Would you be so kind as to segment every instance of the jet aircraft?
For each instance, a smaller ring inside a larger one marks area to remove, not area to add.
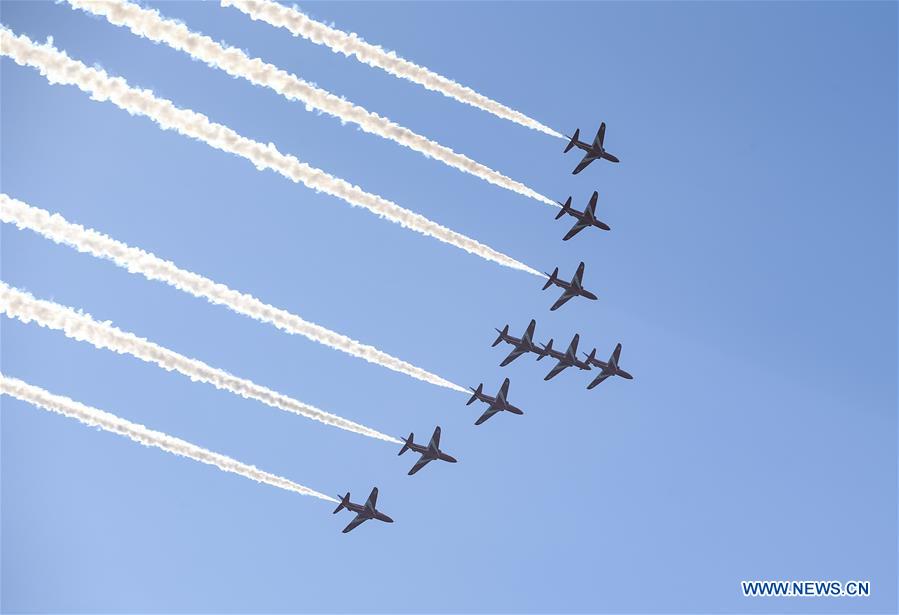
[[[619,159],[605,150],[603,145],[606,125],[603,121],[592,144],[585,143],[579,140],[579,128],[575,131],[564,151],[565,154],[574,147],[576,147],[586,152],[585,156],[573,171],[573,174],[577,174],[595,160],[602,158],[614,163],[618,163]]]
[[[474,393],[466,405],[470,405],[475,401],[479,401],[489,404],[488,409],[476,420],[475,425],[480,425],[497,413],[501,411],[507,411],[515,414],[522,415],[523,411],[507,402],[507,398],[510,382],[506,377],[499,391],[495,397],[490,396],[483,393],[483,384],[479,384],[477,389],[470,389]]]
[[[575,223],[563,238],[563,241],[567,241],[584,229],[593,226],[609,232],[610,227],[605,223],[596,218],[596,208],[598,197],[598,192],[594,191],[588,204],[584,211],[581,212],[571,207],[572,198],[568,197],[567,201],[564,204],[560,203],[562,207],[561,211],[556,215],[556,221],[567,214],[577,219]]]
[[[404,444],[398,455],[402,455],[408,450],[421,454],[421,456],[409,471],[407,475],[413,475],[430,462],[434,460],[440,460],[452,463],[458,462],[455,458],[443,452],[439,449],[439,444],[441,432],[441,428],[437,426],[428,445],[424,446],[418,445],[414,443],[414,433],[410,433],[408,439],[404,439]]]
[[[496,329],[499,335],[491,346],[496,347],[500,342],[505,342],[515,347],[508,356],[501,362],[500,366],[504,367],[512,362],[520,356],[528,352],[532,352],[538,355],[538,361],[545,356],[544,352],[533,340],[536,325],[536,321],[532,319],[521,338],[517,338],[513,336],[509,335],[509,327],[507,324],[502,330]]]
[[[370,519],[374,519],[389,523],[393,523],[393,519],[376,509],[378,493],[378,488],[374,487],[364,505],[355,504],[350,501],[350,492],[341,497],[341,502],[333,512],[335,514],[345,508],[353,512],[357,513],[355,518],[342,530],[342,533],[348,533],[362,523]]]
[[[583,288],[582,281],[585,265],[582,261],[578,267],[575,274],[570,282],[566,282],[558,278],[559,269],[556,267],[552,274],[548,274],[548,279],[542,290],[545,290],[554,285],[564,289],[562,294],[550,309],[553,311],[559,308],[572,298],[577,296],[581,296],[591,300],[596,300],[597,296]]]
[[[544,347],[545,352],[550,356],[558,360],[558,362],[544,378],[547,382],[568,367],[576,367],[582,370],[590,370],[590,363],[591,359],[595,359],[595,350],[589,355],[587,361],[581,361],[577,359],[577,349],[579,341],[579,334],[575,334],[573,339],[565,353],[552,350],[553,339]]]
[[[587,362],[592,365],[601,369],[601,373],[586,387],[592,389],[611,376],[618,376],[630,380],[634,377],[629,373],[621,369],[618,365],[622,348],[622,344],[618,343],[607,363],[595,358],[595,349],[587,356]]]

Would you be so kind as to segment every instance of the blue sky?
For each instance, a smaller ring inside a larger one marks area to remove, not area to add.
[[[394,446],[322,426],[18,321],[2,320],[2,372],[328,492],[381,490],[380,506],[396,524],[366,524],[348,536],[327,503],[273,489],[88,428],[5,397],[2,401],[2,611],[85,612],[892,612],[896,611],[897,13],[896,3],[305,3],[302,10],[410,58],[563,131],[608,124],[606,143],[622,164],[595,164],[574,178],[575,154],[561,155],[564,143],[450,100],[210,3],[162,3],[162,13],[263,58],[562,200],[571,194],[580,209],[595,188],[611,233],[585,232],[568,243],[555,211],[324,116],[61,4],[2,2],[3,24],[129,80],[477,239],[544,271],[587,263],[585,283],[601,297],[548,312],[556,293],[541,293],[539,279],[483,261],[139,119],[69,87],[51,86],[35,71],[2,59],[2,190],[370,344],[462,384],[496,389],[506,375],[523,417],[501,415],[477,428],[465,398],[278,331],[7,225],[2,226],[2,279],[219,367],[390,434],[427,436],[437,423],[458,465],[433,464],[412,478]],[[637,377],[586,390],[588,375],[568,371],[546,384],[547,363],[524,358],[499,369],[505,350],[490,348],[495,328],[507,323],[518,334],[532,317],[538,320],[537,338],[563,344],[577,331],[586,350],[624,344],[622,365]],[[874,594],[866,599],[745,600],[738,585],[744,579],[870,579]]]

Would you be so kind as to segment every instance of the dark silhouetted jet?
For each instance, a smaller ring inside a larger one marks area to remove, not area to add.
[[[389,523],[393,523],[393,519],[377,510],[376,506],[378,494],[378,488],[374,487],[364,505],[355,504],[350,501],[350,492],[341,498],[341,502],[333,512],[335,514],[345,508],[353,512],[357,513],[356,517],[342,530],[343,534],[349,532],[362,523],[370,519],[374,519]]]
[[[409,437],[404,440],[404,444],[398,455],[402,455],[408,450],[421,454],[420,458],[413,466],[408,473],[408,475],[413,475],[430,462],[434,460],[440,460],[452,463],[458,462],[455,458],[443,452],[439,449],[439,444],[441,432],[441,428],[437,426],[428,445],[424,446],[418,445],[414,443],[414,433],[410,433]]]
[[[588,144],[579,140],[579,129],[575,131],[564,151],[565,154],[574,147],[576,147],[586,152],[585,156],[573,171],[573,174],[577,174],[595,160],[602,158],[614,163],[618,163],[619,159],[605,150],[603,144],[606,125],[603,121],[592,144]]]
[[[593,226],[609,232],[610,227],[605,223],[596,218],[596,207],[599,193],[595,190],[585,210],[581,212],[571,207],[571,197],[562,205],[561,211],[556,215],[556,221],[567,214],[577,219],[574,225],[562,239],[567,241],[584,229]]]
[[[622,348],[622,344],[618,343],[608,361],[604,362],[595,357],[596,350],[594,349],[586,359],[588,363],[601,369],[601,373],[586,387],[592,389],[611,376],[618,376],[630,380],[634,377],[629,373],[621,369],[618,364]]]
[[[550,380],[568,367],[576,367],[582,370],[590,370],[590,359],[595,357],[595,349],[591,354],[586,361],[579,361],[576,356],[579,339],[579,335],[576,333],[566,352],[562,353],[552,349],[552,339],[545,345],[544,350],[550,356],[558,360],[558,362],[545,377],[544,380]]]
[[[509,334],[509,327],[507,324],[502,330],[496,329],[499,335],[491,346],[496,347],[500,342],[506,342],[514,347],[508,356],[501,362],[500,366],[506,366],[523,354],[528,352],[532,352],[538,355],[538,361],[545,356],[544,352],[533,340],[536,325],[536,321],[532,319],[521,338],[517,338]]]
[[[480,425],[497,413],[501,411],[507,411],[515,414],[522,415],[523,411],[507,402],[507,398],[510,382],[506,377],[499,391],[495,397],[490,396],[483,393],[483,384],[479,384],[477,389],[471,389],[474,393],[466,405],[470,405],[476,400],[489,404],[488,409],[476,420],[475,425]]]
[[[596,300],[597,296],[583,288],[582,281],[585,265],[582,261],[578,267],[575,274],[570,282],[566,282],[558,278],[559,269],[556,267],[552,274],[548,274],[548,279],[542,290],[545,290],[554,285],[563,289],[563,293],[550,309],[553,311],[559,308],[572,298],[577,296],[581,296],[591,300]]]

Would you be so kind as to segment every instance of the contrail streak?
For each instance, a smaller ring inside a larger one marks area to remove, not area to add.
[[[553,206],[555,202],[521,183],[446,147],[348,101],[258,58],[251,58],[239,48],[223,45],[206,36],[193,32],[182,23],[162,17],[158,11],[144,8],[125,0],[67,0],[74,7],[104,17],[112,24],[129,28],[133,34],[168,45],[233,76],[243,78],[258,86],[268,87],[288,99],[304,103],[307,109],[320,111],[357,125],[365,131],[385,138],[498,186]]]
[[[252,480],[303,495],[311,496],[336,503],[336,499],[276,475],[269,473],[226,456],[208,450],[186,441],[126,420],[104,411],[88,406],[64,396],[54,394],[18,379],[0,374],[0,393],[31,404],[39,408],[77,420],[86,425],[123,436],[145,446],[158,448],[173,454],[191,459]]]
[[[177,289],[215,304],[223,305],[239,313],[259,321],[271,324],[285,332],[300,335],[329,347],[423,381],[465,393],[466,389],[427,371],[385,353],[372,346],[364,344],[314,323],[309,322],[292,313],[265,303],[253,296],[234,290],[195,273],[181,269],[171,262],[111,238],[97,231],[69,222],[59,214],[54,214],[0,193],[0,220],[37,233],[57,243],[64,244],[99,258],[109,259],[119,266],[133,273],[138,273],[149,279],[163,282]]]
[[[314,43],[326,46],[335,52],[354,57],[361,62],[381,69],[397,77],[414,82],[426,88],[520,125],[559,138],[566,138],[556,131],[527,116],[428,69],[400,57],[394,52],[366,42],[354,33],[347,33],[314,20],[297,10],[268,0],[221,0],[221,5],[234,7],[256,20],[263,21],[275,27],[281,27]]]
[[[105,71],[87,66],[48,44],[38,45],[25,36],[18,36],[5,28],[0,28],[0,52],[18,64],[38,69],[50,83],[71,84],[90,94],[93,100],[109,101],[132,114],[148,117],[162,127],[199,140],[214,148],[240,156],[250,161],[260,170],[271,169],[293,181],[341,199],[353,205],[363,207],[378,215],[407,228],[457,247],[487,260],[540,277],[545,277],[542,273],[473,239],[449,229],[379,196],[366,192],[359,187],[300,161],[291,155],[281,154],[273,144],[264,144],[245,138],[226,126],[212,122],[203,114],[177,107],[169,100],[156,97],[150,91],[133,88],[122,78],[109,76]]]
[[[34,322],[41,326],[64,332],[66,336],[76,340],[88,342],[98,348],[131,355],[146,362],[153,363],[168,371],[176,371],[195,381],[204,382],[242,397],[259,401],[272,407],[306,417],[340,429],[401,445],[400,440],[364,426],[306,404],[245,379],[240,378],[196,360],[185,356],[115,327],[108,322],[99,322],[89,315],[50,301],[37,299],[28,293],[11,287],[0,280],[0,311],[25,323]]]

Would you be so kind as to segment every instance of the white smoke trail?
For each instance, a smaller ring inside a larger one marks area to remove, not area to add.
[[[18,36],[5,28],[0,28],[0,54],[9,57],[18,64],[38,69],[50,83],[71,84],[90,94],[93,100],[109,101],[132,114],[148,117],[162,127],[202,141],[214,148],[240,156],[250,161],[260,170],[271,169],[294,181],[361,207],[402,226],[462,249],[487,260],[540,277],[546,277],[538,271],[475,240],[451,230],[379,196],[366,192],[360,188],[280,152],[270,143],[266,145],[243,137],[228,127],[211,122],[205,115],[186,109],[177,108],[171,101],[154,96],[151,91],[133,88],[122,78],[109,76],[105,71],[87,66],[48,44],[38,45],[25,36]]]
[[[359,424],[311,406],[245,379],[240,378],[196,360],[189,358],[130,333],[122,331],[108,322],[99,322],[89,315],[50,301],[37,299],[28,293],[11,287],[0,280],[0,311],[25,323],[34,322],[41,326],[64,332],[66,336],[76,340],[88,342],[98,348],[131,355],[146,362],[153,363],[168,371],[176,371],[195,381],[204,382],[242,397],[259,401],[272,407],[299,415],[358,434],[399,444],[400,440]]]
[[[194,32],[179,22],[164,18],[155,9],[146,9],[125,0],[67,0],[72,6],[106,18],[112,24],[129,28],[132,33],[159,43],[164,43],[232,76],[243,78],[258,86],[268,87],[288,99],[303,102],[308,110],[317,110],[355,124],[365,131],[388,139],[493,184],[550,205],[555,205],[554,201],[538,193],[525,185],[446,147],[316,86],[258,58],[251,59],[240,49],[221,44],[208,37]]]
[[[138,273],[151,280],[161,281],[182,291],[215,304],[223,305],[239,313],[259,321],[271,324],[285,332],[300,335],[329,347],[429,383],[465,393],[466,389],[427,371],[385,353],[372,346],[364,344],[314,323],[309,322],[292,313],[265,303],[253,296],[234,290],[195,273],[178,268],[175,264],[140,249],[129,246],[94,230],[69,222],[59,214],[54,214],[0,193],[0,221],[17,225],[21,229],[29,229],[57,243],[64,244],[99,258],[110,259],[117,265],[133,273]]]
[[[86,425],[123,436],[145,446],[158,448],[173,454],[191,459],[252,480],[303,495],[311,496],[336,503],[336,499],[276,475],[269,473],[226,456],[208,450],[183,440],[129,421],[104,411],[88,406],[64,396],[54,394],[18,379],[0,374],[0,392],[45,410],[75,419]]]
[[[430,70],[400,57],[394,52],[366,42],[354,33],[347,33],[312,19],[298,10],[267,0],[221,0],[221,5],[234,7],[256,20],[263,21],[275,27],[281,27],[314,43],[329,47],[334,52],[355,57],[358,61],[383,70],[397,77],[411,81],[433,91],[488,112],[496,116],[561,139],[566,138],[562,134],[525,115]]]

